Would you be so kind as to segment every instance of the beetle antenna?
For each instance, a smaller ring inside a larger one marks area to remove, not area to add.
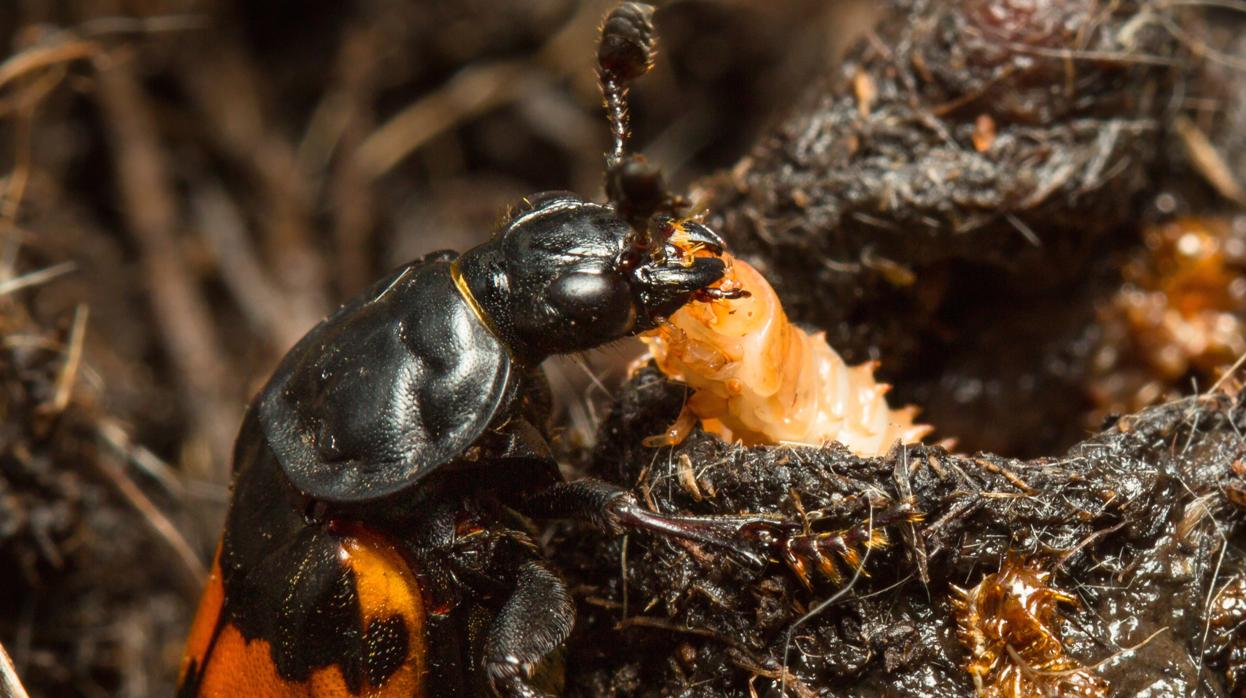
[[[651,70],[656,52],[655,30],[653,23],[654,7],[646,3],[636,2],[623,2],[607,15],[601,28],[598,50],[598,76],[612,133],[612,150],[607,155],[607,169],[612,170],[620,166],[626,154],[630,129],[627,99],[629,84]]]
[[[643,155],[628,152],[629,131],[628,92],[630,84],[651,70],[656,52],[656,32],[653,22],[654,6],[640,2],[623,2],[607,15],[602,25],[598,50],[598,76],[611,129],[612,149],[606,156],[606,191],[609,201],[633,229],[632,246],[638,250],[660,248],[663,240],[654,239],[668,233],[669,226],[660,225],[656,219],[658,215],[676,216],[685,202],[669,193],[661,169],[646,161]]]

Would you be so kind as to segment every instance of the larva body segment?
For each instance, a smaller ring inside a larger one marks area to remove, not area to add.
[[[820,532],[810,531],[806,520],[804,532],[782,537],[775,547],[776,556],[788,565],[805,587],[812,590],[815,572],[836,585],[842,585],[849,575],[859,572],[866,577],[870,575],[862,568],[866,551],[885,549],[890,543],[886,530],[887,526],[898,523],[917,523],[923,520],[923,515],[907,503],[891,504],[874,515],[869,520],[851,528]]]
[[[874,363],[849,367],[828,344],[822,332],[810,334],[789,321],[775,291],[759,272],[747,263],[724,253],[729,268],[717,288],[722,291],[743,290],[747,295],[730,294],[686,305],[661,326],[641,336],[661,371],[695,389],[684,410],[702,421],[703,428],[729,441],[738,440],[748,445],[786,443],[822,445],[836,440],[860,455],[881,455],[897,441],[915,443],[932,429],[913,422],[917,408],[890,409],[884,397],[890,386],[874,381]],[[677,424],[665,437],[667,443],[677,443],[685,430]]]

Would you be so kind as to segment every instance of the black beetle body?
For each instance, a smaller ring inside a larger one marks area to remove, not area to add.
[[[606,163],[611,206],[591,203],[560,191],[525,199],[492,239],[459,255],[444,251],[400,267],[315,327],[290,351],[249,408],[235,447],[233,496],[215,569],[190,634],[179,696],[293,695],[538,696],[559,690],[560,673],[552,660],[574,623],[574,606],[561,576],[549,569],[532,539],[527,517],[578,517],[615,532],[629,527],[723,546],[757,563],[783,528],[753,517],[684,517],[651,513],[622,488],[595,480],[563,481],[547,440],[548,386],[539,366],[545,357],[588,349],[646,330],[691,300],[705,297],[725,270],[718,255],[686,255],[687,247],[722,253],[722,240],[695,220],[673,222],[684,202],[666,192],[658,169],[625,152],[627,84],[646,71],[653,55],[652,8],[626,2],[605,20],[598,67],[616,144]],[[678,226],[683,250],[668,239]]]
[[[256,401],[259,424],[294,487],[310,498],[333,503],[366,503],[400,492],[463,454],[492,426],[528,447],[527,457],[551,459],[535,425],[513,418],[514,406],[533,367],[552,354],[585,350],[652,327],[656,319],[682,306],[692,294],[722,277],[723,262],[704,257],[685,267],[677,250],[644,260],[632,259],[631,228],[605,206],[584,202],[569,194],[553,193],[537,196],[490,241],[455,257],[446,252],[402,267],[313,329],[285,358]],[[702,227],[706,244],[721,248],[721,243]]]
[[[528,199],[493,239],[460,255],[442,252],[403,266],[322,322],[291,350],[251,406],[236,447],[234,496],[218,561],[224,599],[213,636],[228,630],[267,643],[276,672],[284,682],[305,682],[321,667],[333,665],[359,689],[383,685],[387,674],[369,669],[368,656],[399,651],[383,643],[400,635],[406,652],[418,638],[428,674],[423,683],[427,695],[473,695],[489,686],[507,695],[539,695],[529,676],[569,633],[575,613],[559,577],[547,569],[527,535],[507,520],[507,511],[585,517],[609,527],[637,526],[700,539],[719,540],[711,522],[646,514],[619,488],[592,480],[563,484],[545,437],[549,391],[538,365],[546,356],[590,348],[647,329],[721,277],[724,263],[714,256],[688,260],[668,245],[637,246],[633,229],[609,207],[553,192]],[[340,561],[349,537],[364,536],[396,551],[419,579],[418,587],[435,612],[425,621],[391,624],[384,638],[373,638],[361,620],[371,611],[354,588],[356,572]],[[211,684],[211,646],[193,656],[182,683],[188,696]],[[721,242],[705,227],[686,223],[696,243],[721,251]]]

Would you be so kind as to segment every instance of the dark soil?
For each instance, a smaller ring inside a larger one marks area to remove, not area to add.
[[[791,695],[971,695],[974,686],[962,667],[967,650],[957,642],[950,585],[972,587],[1012,555],[1027,555],[1053,572],[1053,585],[1077,597],[1056,628],[1069,654],[1110,681],[1113,695],[1226,695],[1224,645],[1204,640],[1208,596],[1244,572],[1244,561],[1230,527],[1240,514],[1225,492],[1241,484],[1232,467],[1246,452],[1241,436],[1246,410],[1236,399],[1220,393],[1174,402],[1131,415],[1059,456],[1025,461],[989,455],[955,456],[938,447],[897,448],[883,458],[859,458],[840,448],[738,448],[699,432],[677,448],[656,452],[639,446],[639,439],[661,429],[678,412],[683,391],[648,370],[625,386],[623,402],[604,426],[594,462],[600,476],[634,484],[656,510],[711,514],[774,513],[790,518],[811,517],[815,531],[835,531],[863,525],[895,503],[908,502],[926,515],[921,523],[888,525],[891,547],[871,550],[862,575],[836,602],[806,618],[803,614],[841,589],[825,580],[806,590],[781,562],[759,570],[717,550],[635,537],[618,541],[573,528],[552,544],[578,584],[583,614],[572,642],[575,695],[743,695],[750,686],[765,695],[785,672]],[[678,465],[685,456],[695,465],[692,479],[680,477]]]

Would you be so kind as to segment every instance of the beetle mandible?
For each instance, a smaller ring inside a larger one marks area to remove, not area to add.
[[[606,206],[558,191],[527,197],[490,240],[461,254],[438,252],[396,269],[314,328],[288,353],[248,409],[235,446],[233,495],[217,560],[188,641],[178,695],[376,696],[541,695],[558,689],[559,673],[548,658],[570,634],[575,610],[565,584],[540,556],[520,517],[581,517],[613,532],[631,528],[718,544],[756,562],[757,519],[655,515],[621,487],[595,480],[563,481],[547,441],[548,387],[539,365],[547,356],[581,351],[647,330],[720,280],[725,264],[713,255],[690,259],[667,238],[685,204],[667,192],[658,169],[627,150],[627,85],[647,71],[654,55],[652,7],[626,2],[606,17],[598,50],[599,75],[612,127],[613,149],[607,156]],[[704,225],[684,220],[681,242],[721,253],[724,243]]]

